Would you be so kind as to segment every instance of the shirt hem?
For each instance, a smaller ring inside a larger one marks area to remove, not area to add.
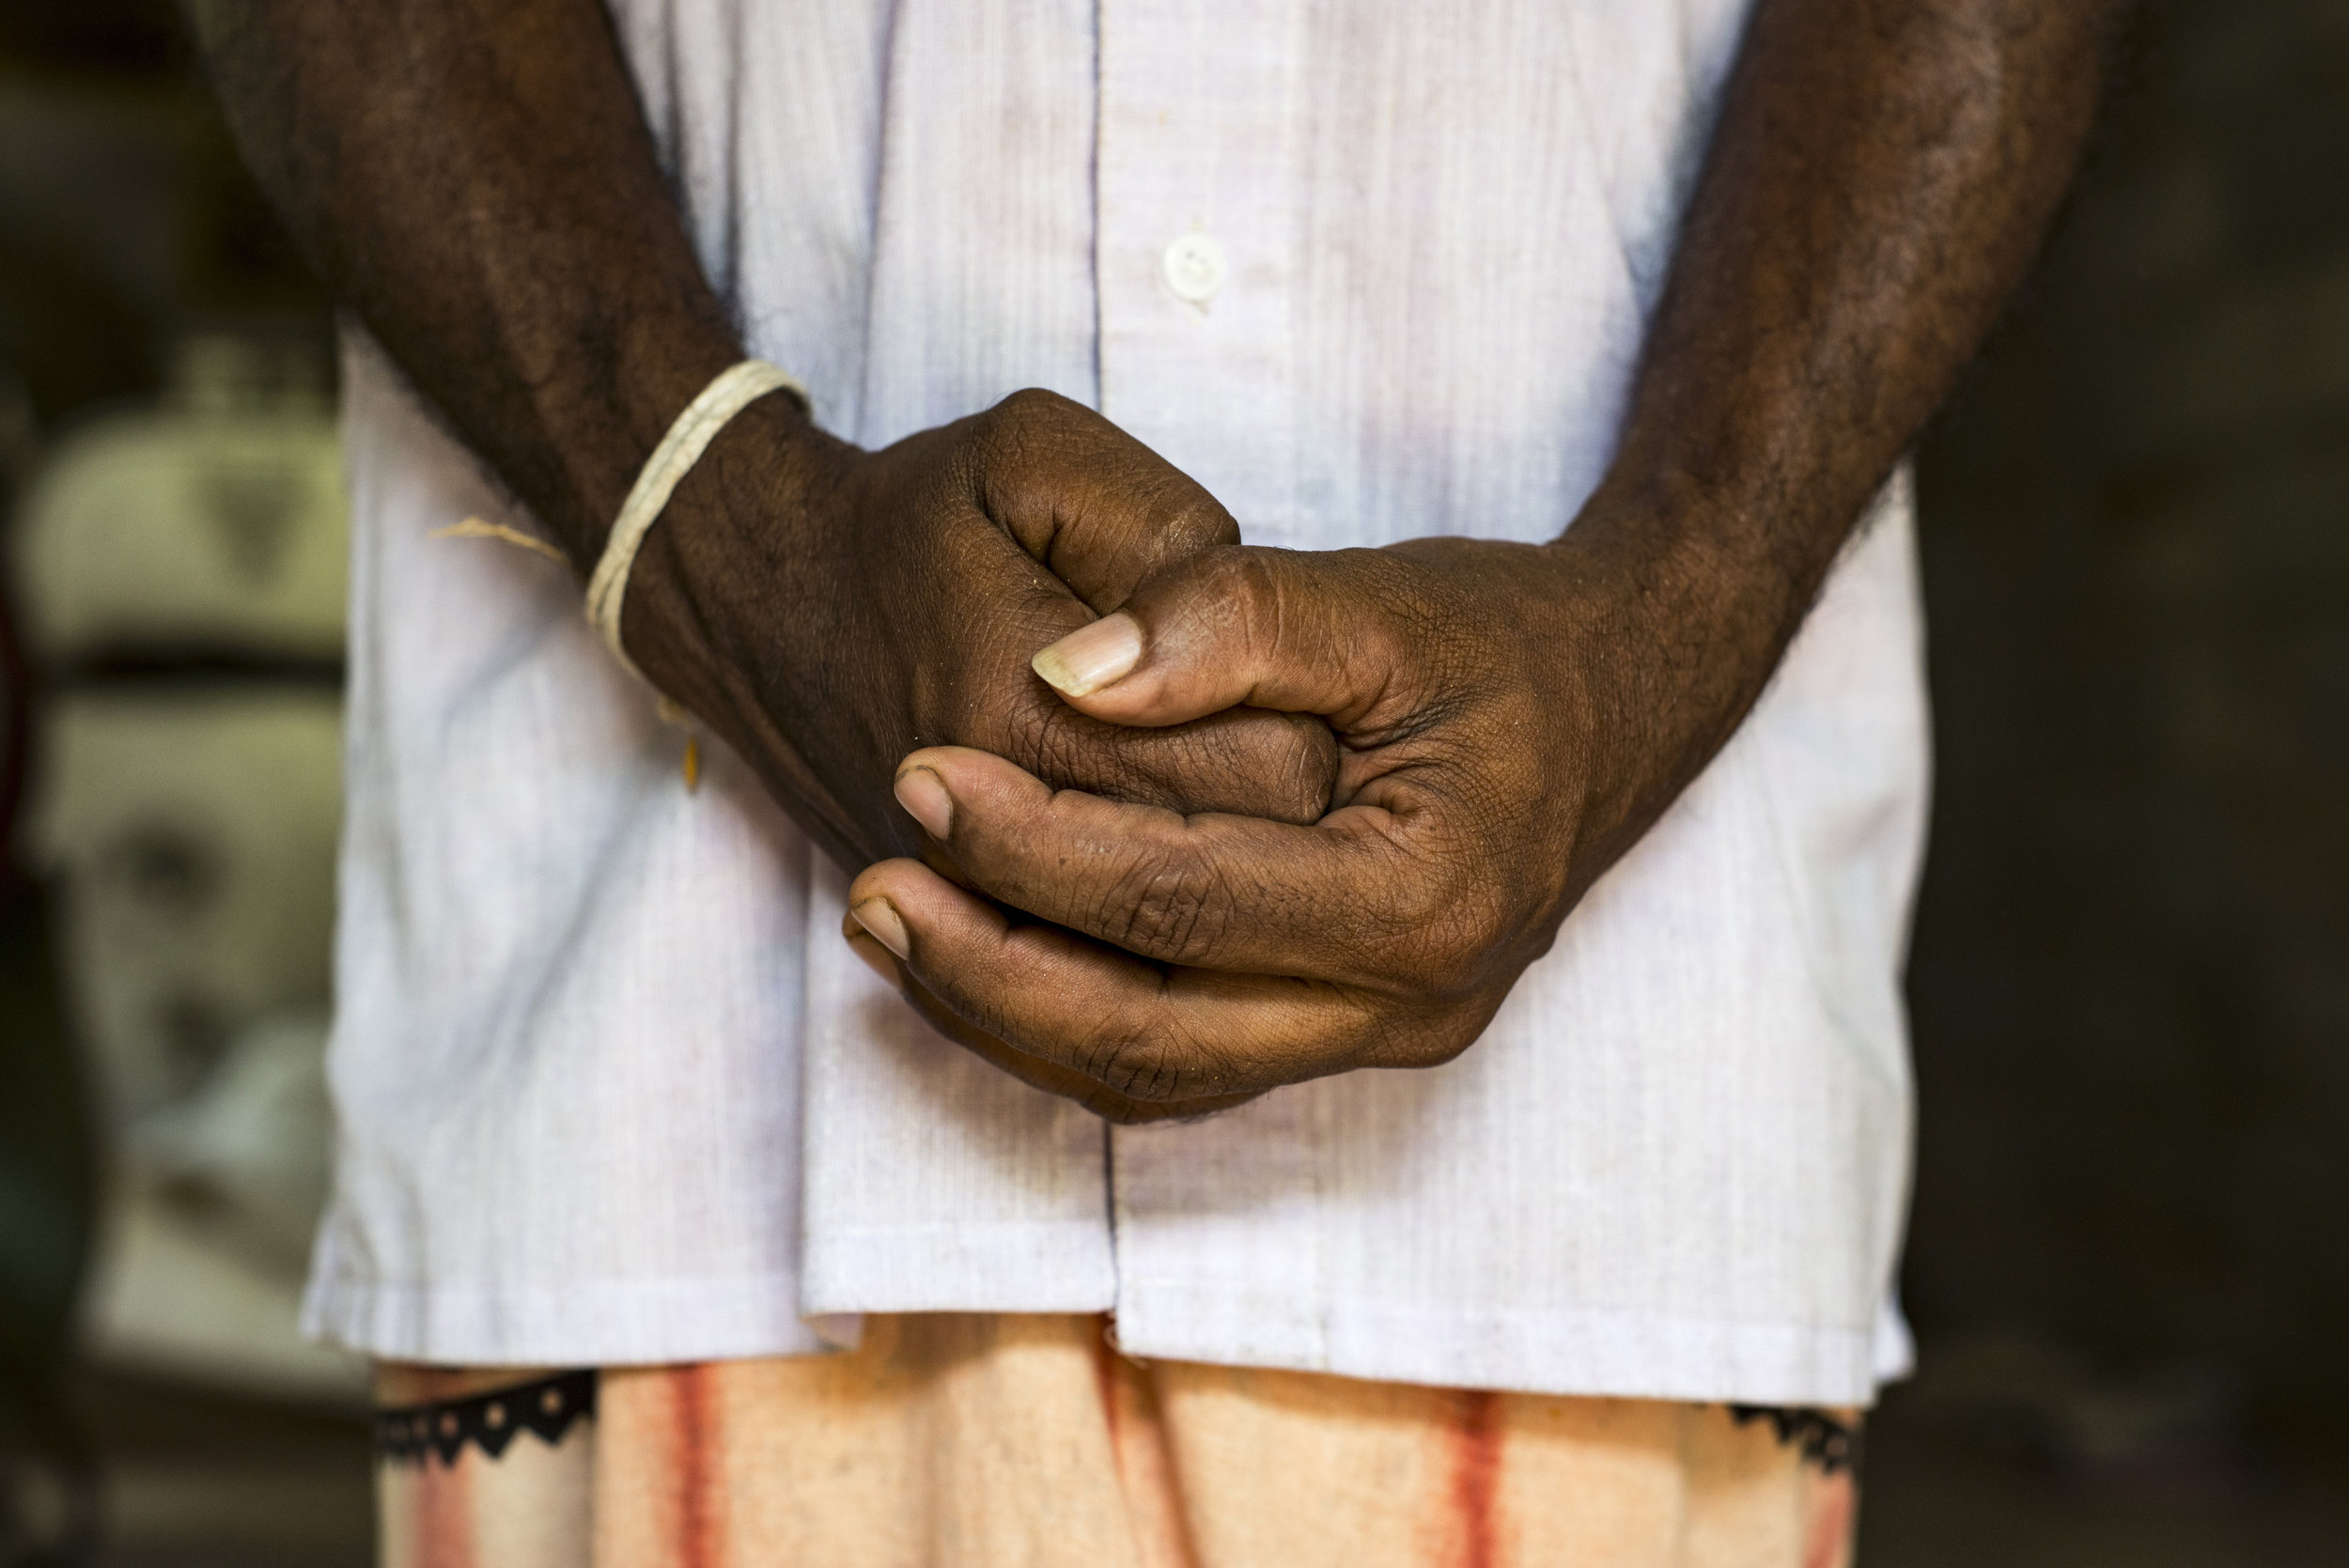
[[[826,1354],[839,1342],[791,1312],[793,1293],[788,1276],[763,1276],[578,1282],[561,1287],[400,1285],[340,1275],[315,1276],[304,1297],[303,1334],[377,1358],[449,1365],[624,1365]]]
[[[1883,1328],[1678,1317],[1637,1310],[1580,1309],[1529,1311],[1432,1309],[1415,1304],[1344,1298],[1304,1313],[1292,1296],[1159,1280],[1128,1281],[1117,1310],[1119,1345],[1132,1356],[1336,1374],[1371,1380],[1563,1396],[1623,1397],[1846,1407],[1872,1405],[1884,1368],[1899,1363],[1882,1342]]]
[[[1294,1295],[1166,1280],[1119,1281],[1097,1227],[1054,1223],[837,1231],[809,1247],[803,1287],[788,1274],[583,1282],[559,1287],[398,1285],[321,1269],[303,1303],[303,1333],[378,1358],[459,1365],[625,1365],[827,1354],[856,1341],[856,1313],[952,1311],[1018,1312],[1117,1312],[1120,1346],[1135,1357],[1325,1374],[1378,1381],[1551,1394],[1846,1406],[1873,1405],[1877,1386],[1908,1371],[1911,1342],[1890,1302],[1870,1327],[1697,1318],[1623,1309],[1465,1310],[1355,1298],[1301,1311]],[[1030,1266],[1004,1268],[1007,1254]]]

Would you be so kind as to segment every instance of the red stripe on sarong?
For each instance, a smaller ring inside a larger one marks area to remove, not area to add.
[[[1815,1482],[1810,1538],[1804,1559],[1805,1568],[1845,1568],[1857,1502],[1855,1480],[1848,1470]]]
[[[478,1454],[464,1452],[454,1464],[444,1464],[428,1452],[419,1463],[412,1491],[417,1558],[413,1568],[474,1568],[475,1524],[472,1506],[474,1468],[480,1462]]]
[[[1492,1391],[1470,1390],[1458,1394],[1457,1416],[1450,1436],[1452,1466],[1450,1498],[1457,1545],[1453,1560],[1460,1568],[1501,1568],[1501,1533],[1497,1515],[1502,1437],[1500,1395]]]
[[[709,1366],[687,1365],[668,1369],[662,1379],[669,1396],[670,1429],[666,1444],[674,1503],[671,1560],[678,1568],[725,1568],[723,1434],[719,1425]]]

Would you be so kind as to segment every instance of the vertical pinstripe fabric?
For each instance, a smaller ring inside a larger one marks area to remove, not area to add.
[[[1116,1131],[1000,1077],[930,1034],[829,936],[845,884],[728,761],[691,798],[676,786],[672,738],[584,633],[561,572],[425,533],[497,501],[370,349],[350,345],[347,418],[358,506],[340,1014],[333,1068],[345,1141],[310,1299],[313,1327],[381,1355],[497,1362],[654,1361],[818,1349],[815,1324],[880,1310],[1113,1311],[1132,1353],[1533,1391],[1856,1404],[1904,1352],[1886,1301],[1905,1200],[1909,1091],[1897,979],[1923,814],[1925,736],[1906,488],[1888,490],[1758,708],[1711,768],[1579,909],[1474,1050],[1437,1072],[1359,1074],[1283,1092],[1204,1125]],[[1207,485],[1257,541],[1315,550],[1443,533],[1536,540],[1564,527],[1599,475],[1742,12],[1741,0],[1488,0],[1445,8],[1303,0],[617,0],[623,39],[708,265],[760,352],[807,380],[828,427],[878,444],[1039,384],[1095,404]],[[1213,241],[1227,275],[1204,302],[1169,287],[1160,256],[1184,235]]]

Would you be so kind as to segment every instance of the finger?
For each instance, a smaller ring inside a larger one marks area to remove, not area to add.
[[[1091,409],[1049,392],[1031,390],[1015,394],[974,421],[981,507],[1097,613],[1117,607],[1144,579],[1201,550],[1239,543],[1239,529],[1230,514],[1207,490],[1139,441]]]
[[[1446,985],[1443,877],[1429,875],[1405,846],[1398,814],[1377,807],[1351,805],[1309,827],[1219,814],[1190,815],[1053,788],[1003,758],[963,748],[933,748],[910,755],[897,773],[896,796],[976,889],[1019,909],[1154,960],[1216,970],[1313,976],[1369,986],[1400,978]]]
[[[1239,705],[1327,716],[1342,734],[1381,702],[1393,705],[1396,680],[1417,666],[1411,620],[1394,612],[1408,594],[1410,567],[1398,558],[1372,551],[1303,552],[1257,548],[1230,548],[1201,553],[1143,582],[1119,612],[1073,631],[1037,653],[1032,666],[1068,704],[1092,716],[1123,724],[1170,724]]]
[[[1159,1103],[1134,1099],[1066,1065],[1021,1052],[979,1030],[941,1002],[882,943],[863,928],[853,912],[843,912],[843,937],[859,958],[914,1008],[931,1027],[989,1064],[1026,1084],[1072,1102],[1108,1121],[1124,1126],[1202,1118],[1246,1102],[1252,1094]]]
[[[1278,714],[1260,709],[1230,709],[1174,727],[1141,728],[1107,723],[1068,707],[1039,689],[1035,702],[1009,718],[999,749],[1059,787],[1081,789],[1108,799],[1188,812],[1230,813],[1290,824],[1315,823],[1330,809],[1340,762],[1337,739],[1323,722],[1310,715]]]
[[[983,651],[958,706],[968,718],[936,737],[998,752],[1059,785],[1187,811],[1234,812],[1286,822],[1313,822],[1328,809],[1335,785],[1339,758],[1336,739],[1317,718],[1253,709],[1213,712],[1182,726],[1141,728],[1106,722],[1068,706],[1018,660],[1037,644],[1088,624],[1088,613],[1062,582],[1036,568],[1003,533],[975,519],[949,540],[949,580],[992,587],[941,606],[951,620],[942,644]]]
[[[990,904],[957,889],[914,862],[900,860],[867,868],[851,886],[848,905],[862,924],[891,925],[908,949],[906,967],[934,999],[968,1025],[1028,1056],[1068,1067],[1131,1099],[1156,1104],[1198,1103],[1255,1093],[1356,1066],[1428,1064],[1388,1024],[1386,1012],[1358,992],[1314,981],[1157,967],[1050,925],[1014,925]]]

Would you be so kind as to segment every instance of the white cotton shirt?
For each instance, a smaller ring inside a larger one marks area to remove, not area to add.
[[[845,882],[731,756],[713,755],[698,794],[680,783],[681,738],[589,633],[570,573],[529,552],[431,533],[472,514],[529,528],[364,339],[347,349],[346,421],[355,539],[338,1015],[331,1058],[341,1152],[307,1307],[312,1329],[382,1357],[471,1363],[625,1363],[817,1352],[870,1311],[1113,1311],[1128,1352],[1444,1385],[1778,1403],[1864,1403],[1906,1353],[1889,1298],[1904,1209],[1911,1099],[1898,981],[1925,799],[1926,738],[1906,487],[1887,491],[1748,722],[1658,826],[1595,887],[1472,1049],[1441,1069],[1361,1072],[1287,1089],[1205,1123],[1117,1130],[999,1074],[926,1030],[836,937]],[[1446,533],[1538,541],[1565,527],[1599,477],[1743,14],[1738,0],[1492,0],[1444,8],[1340,0],[617,0],[619,33],[704,262],[756,351],[805,379],[826,427],[875,446],[1041,385],[1099,408],[1219,495],[1252,542],[1313,550]]]

